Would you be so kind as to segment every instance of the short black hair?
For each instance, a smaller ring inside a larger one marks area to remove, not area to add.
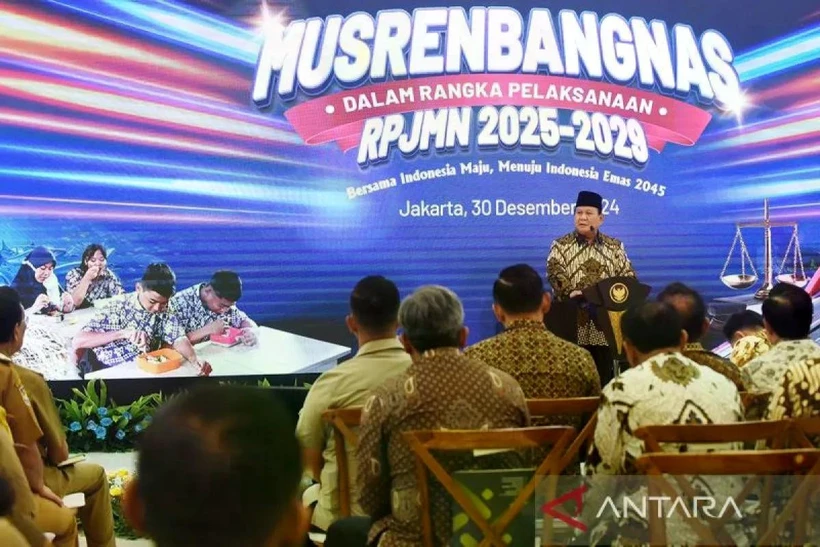
[[[544,288],[543,278],[528,264],[517,264],[503,269],[493,286],[493,300],[507,313],[516,314],[531,313],[539,310],[543,302]]]
[[[379,332],[394,328],[398,320],[398,312],[401,301],[399,291],[395,284],[385,277],[378,275],[363,277],[356,285],[350,295],[350,309],[352,314],[364,329]]]
[[[665,302],[645,302],[639,305],[631,307],[621,316],[621,328],[624,338],[630,342],[637,350],[644,354],[660,349],[679,346],[683,324],[680,314],[672,305]]]
[[[209,282],[209,285],[219,297],[234,302],[239,301],[242,295],[242,282],[240,276],[235,272],[227,270],[219,270],[213,274]]]
[[[144,505],[146,530],[160,547],[256,547],[265,544],[297,499],[302,470],[300,449],[294,433],[294,424],[272,390],[254,387],[210,385],[196,388],[172,399],[162,407],[138,441],[139,454],[137,467],[138,491]]]
[[[657,298],[658,302],[665,302],[673,305],[680,315],[683,323],[683,327],[687,333],[689,342],[697,342],[704,333],[703,328],[704,322],[706,318],[706,306],[704,300],[698,292],[684,284],[680,282],[674,282],[663,289],[659,294]],[[676,301],[682,303],[682,305],[675,305]]]
[[[808,337],[811,326],[813,314],[813,306],[812,299],[806,291],[796,286],[786,283],[779,283],[770,292],[762,307],[762,313],[771,330],[780,338],[788,340],[794,340]]]
[[[81,258],[80,268],[81,272],[85,273],[88,269],[86,262],[92,258],[98,250],[102,253],[103,257],[107,259],[107,253],[105,249],[102,244],[96,243],[92,243],[87,246],[84,251]]]
[[[764,327],[763,318],[760,314],[748,309],[743,311],[732,314],[724,324],[723,331],[724,336],[729,340],[740,330],[749,329],[761,329]]]
[[[14,289],[8,286],[2,286],[0,289],[0,343],[4,343],[8,342],[12,339],[15,327],[24,320],[24,312],[18,292]]]
[[[153,263],[148,266],[139,282],[143,289],[155,292],[166,298],[171,298],[176,291],[176,277],[172,269],[166,263]]]

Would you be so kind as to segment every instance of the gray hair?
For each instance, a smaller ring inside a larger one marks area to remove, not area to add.
[[[464,324],[464,312],[462,304],[457,295],[446,287],[435,285],[429,285],[419,288],[402,302],[399,311],[399,323],[413,348],[420,353],[432,349],[443,347],[457,347],[459,343],[459,334]]]

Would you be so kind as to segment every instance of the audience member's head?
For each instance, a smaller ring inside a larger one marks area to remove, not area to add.
[[[360,345],[370,340],[395,337],[398,326],[398,312],[401,301],[399,291],[395,284],[387,278],[377,275],[363,277],[356,285],[350,295],[350,313],[346,318],[346,324],[350,332],[357,336]]]
[[[402,302],[399,311],[399,322],[403,331],[401,338],[406,350],[412,355],[439,348],[460,348],[466,344],[468,330],[464,325],[464,311],[458,296],[450,290],[441,286],[425,286],[420,288]]]
[[[0,344],[4,349],[6,354],[10,357],[22,347],[27,325],[25,313],[24,309],[17,291],[10,287],[6,286],[0,287]]]
[[[149,535],[159,547],[257,547],[303,545],[308,523],[298,492],[302,470],[300,450],[294,435],[294,427],[286,411],[273,397],[271,391],[260,388],[232,386],[209,386],[195,389],[172,399],[161,408],[138,442],[139,453],[136,478],[127,489],[125,499],[126,514],[135,528]]]
[[[743,310],[745,311],[735,313],[730,316],[724,325],[723,332],[725,336],[733,345],[742,338],[764,330],[763,316],[751,310]]]
[[[167,307],[169,299],[173,296],[176,290],[176,278],[172,269],[166,263],[152,263],[146,269],[142,277],[137,284],[138,297],[143,307],[148,311],[154,313],[158,313],[164,311]]]
[[[810,331],[813,313],[813,307],[812,300],[808,293],[799,287],[786,283],[779,283],[770,292],[762,307],[762,312],[766,330],[771,342],[775,343],[781,340],[796,340],[808,337]]]
[[[667,351],[679,351],[687,343],[687,336],[680,315],[672,305],[665,302],[646,302],[637,306],[629,308],[621,317],[621,328],[624,339],[624,349],[630,365],[635,366],[656,354]]]
[[[493,287],[494,313],[499,322],[505,324],[512,320],[528,318],[542,320],[549,307],[549,297],[544,291],[543,279],[532,267],[526,264],[518,264],[505,268],[501,272]]]
[[[226,270],[219,270],[213,274],[209,282],[203,288],[200,294],[202,301],[209,310],[215,313],[220,314],[227,313],[242,296],[242,281],[238,274],[232,271]]]
[[[700,294],[683,283],[676,282],[667,286],[657,297],[657,301],[667,303],[674,307],[680,315],[689,343],[694,343],[699,341],[709,328],[709,323],[706,317],[706,306]]]

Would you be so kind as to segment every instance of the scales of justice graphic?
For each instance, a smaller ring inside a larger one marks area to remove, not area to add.
[[[762,222],[746,222],[736,223],[735,236],[719,278],[727,287],[737,290],[744,290],[752,287],[757,284],[760,278],[750,255],[744,239],[742,230],[746,228],[762,228],[764,232],[764,262],[762,284],[753,295],[756,300],[762,300],[766,298],[773,287],[775,279],[779,282],[788,283],[801,287],[805,287],[809,281],[805,274],[802,254],[800,246],[797,223],[790,221],[771,221],[770,216],[769,202],[767,198],[764,202],[764,216]],[[772,228],[792,228],[792,234],[783,258],[778,269],[778,275],[774,277],[772,251]],[[726,273],[738,244],[740,248],[740,273]],[[786,265],[791,257],[791,265]]]

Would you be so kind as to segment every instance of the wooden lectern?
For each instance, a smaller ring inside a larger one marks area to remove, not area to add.
[[[553,302],[545,319],[546,327],[556,335],[573,343],[578,344],[578,315],[580,306],[590,303],[595,311],[593,319],[596,325],[604,334],[607,340],[615,372],[617,374],[616,362],[625,360],[623,349],[623,338],[620,327],[620,317],[627,308],[645,301],[651,290],[650,286],[640,283],[635,277],[611,277],[603,280],[583,290],[583,299],[564,300]]]

